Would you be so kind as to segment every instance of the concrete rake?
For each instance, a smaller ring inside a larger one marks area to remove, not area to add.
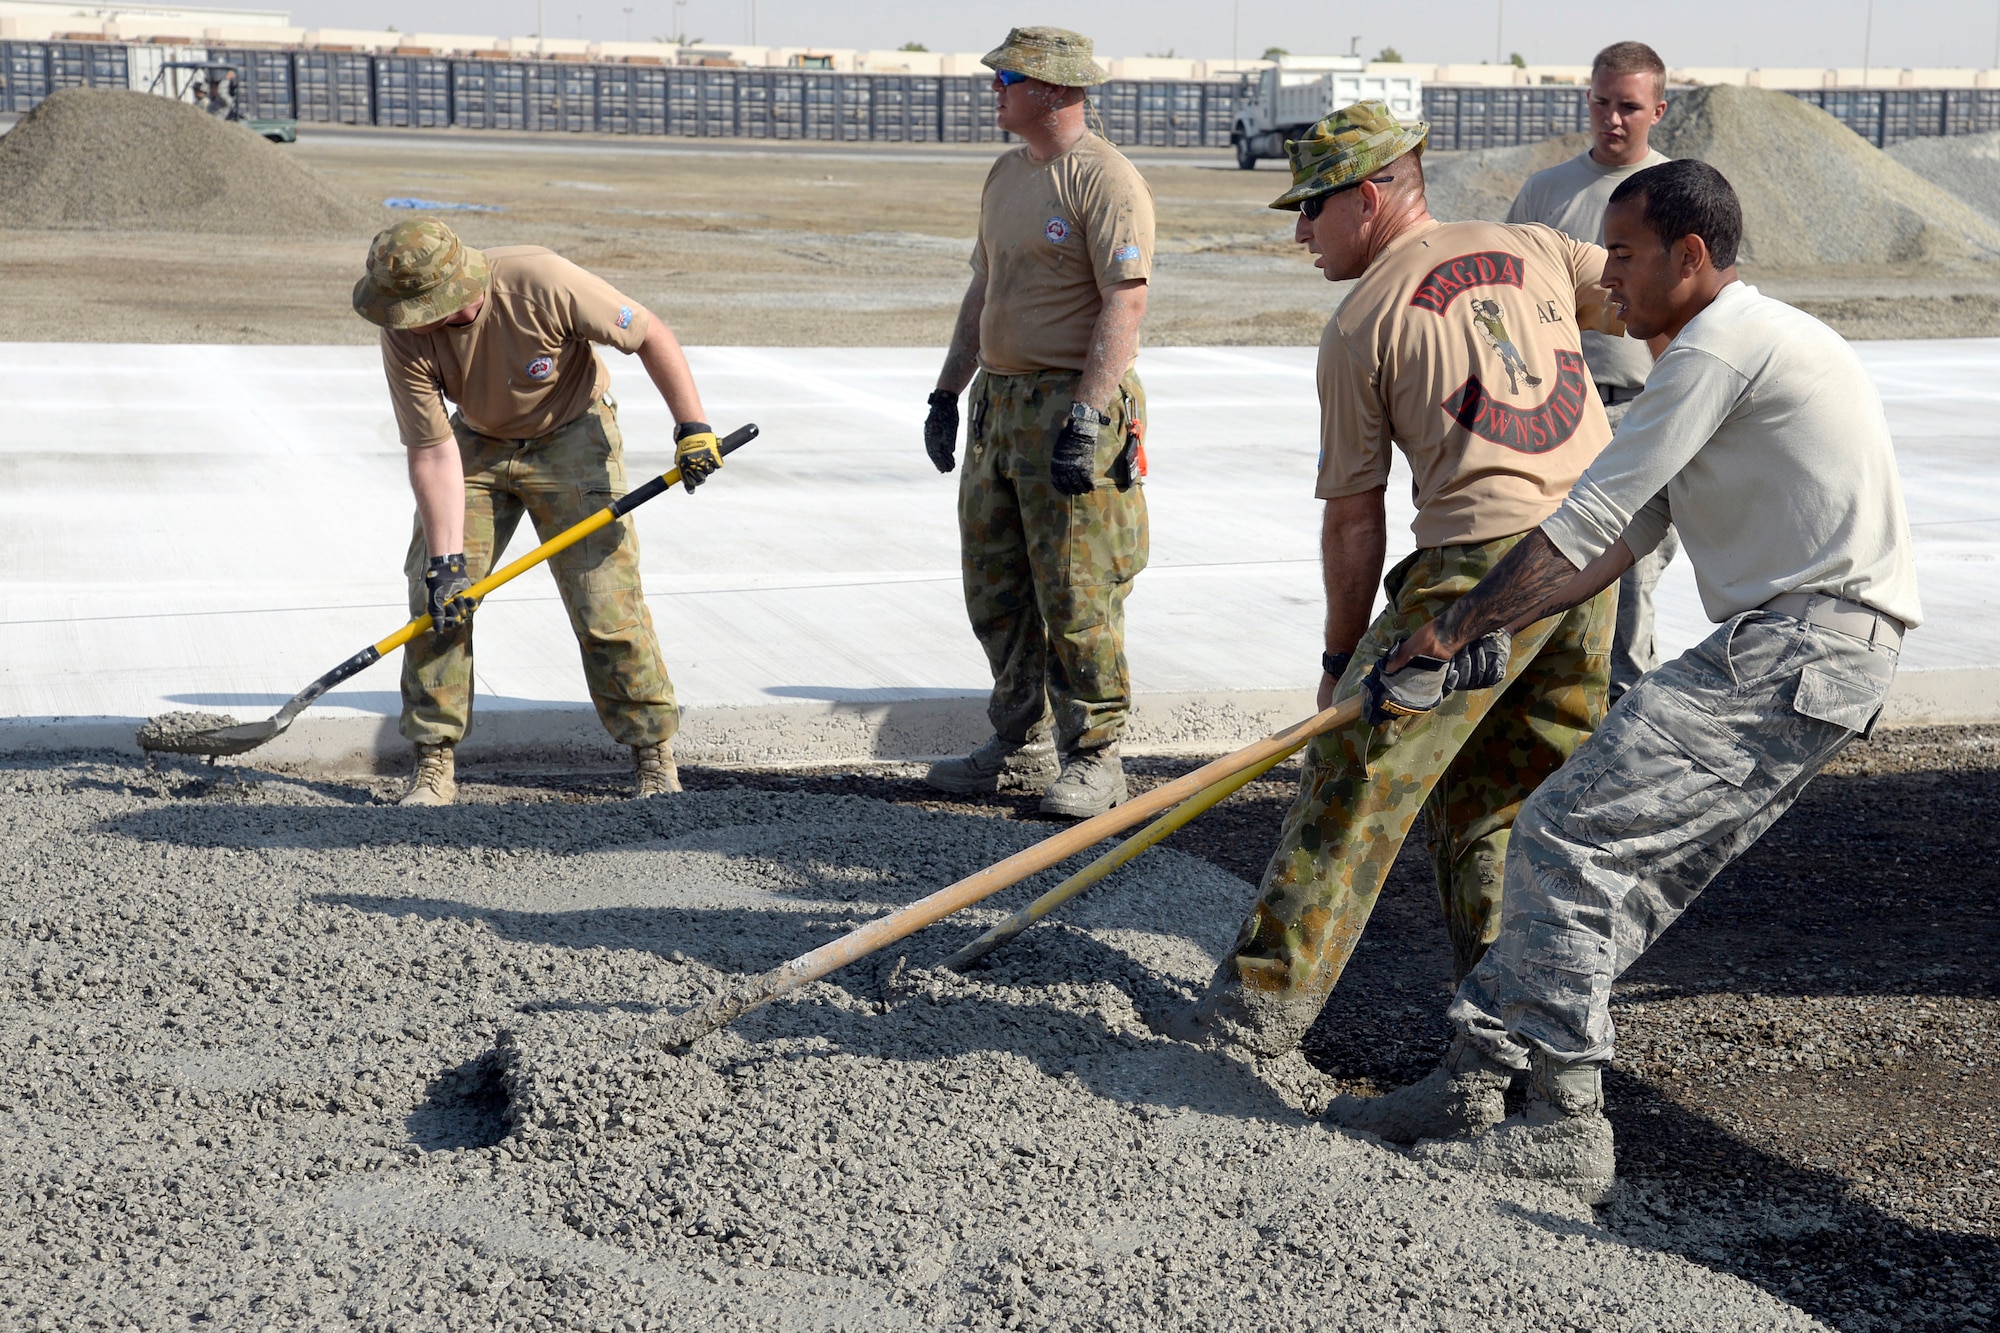
[[[266,743],[286,731],[298,715],[334,687],[350,679],[431,627],[430,615],[417,617],[384,639],[356,653],[293,696],[277,713],[264,721],[209,728],[187,727],[172,713],[148,721],[136,734],[137,743],[146,751],[217,757],[243,753]],[[471,586],[467,595],[479,599],[666,491],[681,479],[678,466],[654,478]],[[720,452],[727,455],[758,437],[759,427],[749,423],[720,440]]]
[[[1079,824],[760,975],[736,981],[703,1006],[649,1027],[633,1040],[637,1046],[680,1052],[741,1016],[1029,877],[1186,800],[1191,807],[1214,791],[1213,798],[1186,813],[1188,819],[1321,734],[1347,724],[1361,715],[1362,699],[1356,696]],[[1166,834],[1140,835],[1127,859]]]

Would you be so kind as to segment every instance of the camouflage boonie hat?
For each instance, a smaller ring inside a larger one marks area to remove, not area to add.
[[[982,64],[997,71],[1013,72],[1054,85],[1070,87],[1088,87],[1109,81],[1110,74],[1093,60],[1094,48],[1091,40],[1071,31],[1054,27],[1033,26],[1012,28],[1002,45],[982,57]]]
[[[1293,173],[1293,186],[1268,207],[1297,211],[1304,200],[1322,195],[1363,179],[1420,147],[1428,136],[1427,122],[1401,123],[1382,100],[1368,99],[1334,112],[1313,125],[1304,138],[1284,142]]]
[[[354,286],[352,300],[355,311],[377,325],[400,331],[436,323],[458,313],[486,293],[489,269],[484,253],[467,246],[444,224],[429,218],[398,223],[378,234],[370,244],[366,275]]]

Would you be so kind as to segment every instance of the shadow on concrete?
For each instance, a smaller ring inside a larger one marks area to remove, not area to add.
[[[986,688],[917,688],[913,687],[853,688],[829,686],[796,685],[763,687],[762,693],[776,698],[825,701],[835,703],[886,706],[905,701],[956,700],[984,701],[991,692]]]

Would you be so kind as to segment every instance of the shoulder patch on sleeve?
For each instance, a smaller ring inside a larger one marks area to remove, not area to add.
[[[617,327],[621,329],[629,328],[634,312],[630,306],[621,306],[617,320]]]
[[[1123,262],[1134,261],[1140,258],[1140,248],[1135,245],[1127,244],[1115,248],[1111,257],[1114,262]]]

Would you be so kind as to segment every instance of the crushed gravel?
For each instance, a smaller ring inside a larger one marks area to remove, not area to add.
[[[465,781],[468,804],[442,811],[396,810],[369,784],[309,782],[246,769],[72,761],[0,768],[0,1038],[16,1056],[0,1069],[0,1323],[125,1326],[444,1328],[764,1327],[1319,1328],[1332,1307],[1357,1328],[1823,1328],[1789,1301],[1664,1245],[1636,1244],[1560,1193],[1492,1187],[1319,1128],[1309,1113],[1337,1084],[1295,1057],[1249,1069],[1155,1036],[1148,1019],[1185,999],[1244,909],[1248,886],[1198,857],[1158,851],[969,977],[924,967],[1048,883],[1057,870],[887,956],[751,1015],[686,1056],[628,1057],[611,1042],[663,1006],[693,1003],[727,974],[760,969],[1042,836],[1041,825],[909,806],[847,794],[758,789],[762,779],[690,772],[706,790],[647,803],[601,799],[589,784]],[[511,1101],[494,1051],[502,1028],[516,1033]],[[1736,1217],[1694,1226],[1710,1244],[1728,1246]],[[1807,1209],[1793,1219],[1802,1235],[1827,1223]]]
[[[1928,137],[1908,140],[1888,150],[1889,156],[1903,166],[1964,202],[1996,226],[2000,226],[2000,131],[1975,135]]]
[[[1826,113],[1782,92],[1723,85],[1681,92],[1652,136],[1652,145],[1672,158],[1698,158],[1717,166],[1737,190],[1745,212],[1744,262],[1760,272],[1828,269],[1880,270],[1884,266],[1951,266],[2000,260],[2000,135],[1911,141],[1885,154]],[[1589,150],[1590,136],[1579,134],[1528,146],[1427,155],[1426,182],[1433,213],[1444,220],[1502,220],[1527,176]],[[1975,320],[2000,310],[1990,295],[1982,295]]]
[[[95,89],[65,89],[49,96],[0,139],[0,227],[187,232],[284,238],[363,234],[380,225],[379,212],[345,195],[257,134],[170,99],[136,92]]]

